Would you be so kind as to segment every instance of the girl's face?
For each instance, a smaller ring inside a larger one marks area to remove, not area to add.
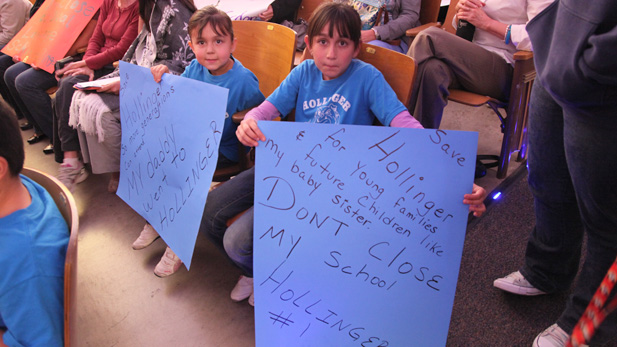
[[[340,37],[336,29],[333,32],[333,37],[328,36],[329,23],[324,27],[319,34],[313,37],[311,42],[308,41],[308,36],[305,36],[305,41],[310,50],[316,65],[322,73],[323,80],[331,80],[339,77],[345,72],[351,62],[359,53],[360,46],[355,47],[353,41],[347,38]]]
[[[199,63],[210,71],[211,75],[221,75],[230,70],[233,66],[233,61],[230,56],[236,47],[236,39],[232,40],[230,35],[221,36],[215,32],[209,23],[201,30],[201,36],[195,29],[191,34],[191,38],[189,45],[193,51]]]

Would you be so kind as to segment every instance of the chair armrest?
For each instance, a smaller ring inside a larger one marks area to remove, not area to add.
[[[515,52],[513,56],[515,61],[521,61],[533,59],[533,52],[529,51],[520,50],[520,51]]]
[[[409,29],[406,32],[406,36],[410,37],[414,37],[418,35],[421,31],[430,27],[436,27],[440,28],[442,24],[438,22],[431,22],[433,23],[429,23],[421,25],[420,26]]]
[[[255,107],[251,107],[253,108],[246,109],[233,114],[232,117],[232,121],[237,124],[240,124],[244,118],[247,113],[252,109]]]

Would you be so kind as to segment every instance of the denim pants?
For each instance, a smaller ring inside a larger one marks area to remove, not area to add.
[[[20,62],[13,65],[7,69],[4,75],[4,79],[7,87],[12,96],[15,103],[20,112],[30,121],[32,120],[36,130],[40,130],[44,134],[50,139],[53,139],[52,109],[50,96],[46,93],[47,89],[58,85],[54,75],[42,70],[36,70],[32,68],[27,64]]]
[[[254,190],[254,167],[239,174],[235,177],[219,186],[208,194],[200,227],[200,232],[204,233],[219,249],[223,251],[236,266],[240,268],[245,276],[253,277],[253,212]],[[243,211],[247,211],[228,227],[226,222]]]
[[[578,270],[583,234],[587,233],[587,250],[580,276],[567,303],[566,308],[556,323],[570,334],[617,255],[617,109],[608,107],[592,111],[560,106],[541,85],[540,81],[536,80],[531,94],[528,131],[529,139],[529,184],[534,197],[536,224],[528,241],[522,274],[534,287],[549,293],[567,289],[572,283]],[[617,331],[617,315],[611,314],[594,337],[596,342]]]

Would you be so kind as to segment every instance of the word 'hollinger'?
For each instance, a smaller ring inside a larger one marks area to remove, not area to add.
[[[303,110],[311,109],[317,107],[325,105],[331,102],[340,104],[344,110],[348,111],[351,105],[349,101],[343,96],[335,92],[331,97],[326,97],[308,100],[303,102]]]

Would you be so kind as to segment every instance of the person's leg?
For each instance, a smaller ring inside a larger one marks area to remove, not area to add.
[[[69,125],[69,112],[70,106],[75,89],[73,87],[76,83],[88,81],[89,77],[85,75],[75,75],[62,78],[59,82],[59,87],[55,97],[54,110],[54,118],[57,123],[59,142],[64,155],[63,162],[60,166],[57,178],[72,192],[74,189],[75,185],[83,181],[87,178],[88,174],[83,164],[79,158],[79,154],[80,146],[77,131]],[[54,147],[56,147],[56,141],[54,141]]]
[[[16,78],[26,71],[32,70],[30,66],[24,63],[19,62],[13,65],[8,68],[5,72],[3,78],[8,91],[11,96],[14,103],[16,107],[16,111],[23,115],[27,120],[34,128],[35,134],[39,134],[43,135],[43,132],[37,124],[35,119],[31,115],[22,100],[19,93],[16,88],[15,84]]]
[[[88,81],[89,77],[86,75],[74,75],[72,76],[64,77],[59,82],[59,87],[56,93],[55,102],[55,113],[58,123],[58,131],[61,145],[61,149],[65,152],[65,158],[77,158],[78,152],[80,148],[77,131],[69,125],[69,112],[70,106],[75,89],[72,87],[76,84],[80,82]]]
[[[561,108],[538,82],[534,84],[530,101],[528,132],[529,140],[528,153],[529,183],[534,199],[536,223],[528,241],[525,257],[525,263],[520,272],[533,287],[548,293],[554,292],[568,288],[577,273],[581,250],[583,231],[574,190],[568,169],[564,148],[564,127],[563,112]]]
[[[8,88],[4,79],[4,75],[7,69],[14,64],[12,57],[2,53],[0,53],[0,94],[7,103],[14,108],[19,118],[24,118],[20,111],[17,107],[13,98]]]
[[[448,87],[462,88],[471,92],[487,95],[502,100],[508,100],[513,68],[501,57],[484,49],[478,45],[436,28],[428,28],[415,38],[406,54],[415,59],[418,67],[410,104],[408,107],[413,116],[419,120],[425,128],[438,128],[449,95]]]
[[[617,181],[614,176],[617,171],[617,143],[614,138],[617,131],[617,108],[608,108],[591,112],[576,109],[564,108],[564,129],[563,134],[566,160],[576,194],[582,223],[587,236],[587,249],[580,275],[565,309],[557,323],[565,331],[570,333],[584,311],[617,255]],[[605,343],[610,338],[617,338],[617,314],[613,313],[606,320],[594,336],[590,344]]]
[[[253,277],[253,207],[251,207],[227,228],[223,238],[223,243],[225,251],[234,264],[242,270],[244,276],[249,277]]]
[[[394,45],[384,41],[380,40],[374,40],[367,43],[369,44],[385,48],[404,54],[407,52],[408,46],[403,40],[399,40],[401,41],[399,45]]]
[[[253,206],[254,192],[254,167],[239,174],[235,177],[219,186],[208,194],[200,227],[200,232],[205,233],[210,240],[222,251],[225,252],[224,243],[223,239],[227,229],[227,222],[242,212]]]

